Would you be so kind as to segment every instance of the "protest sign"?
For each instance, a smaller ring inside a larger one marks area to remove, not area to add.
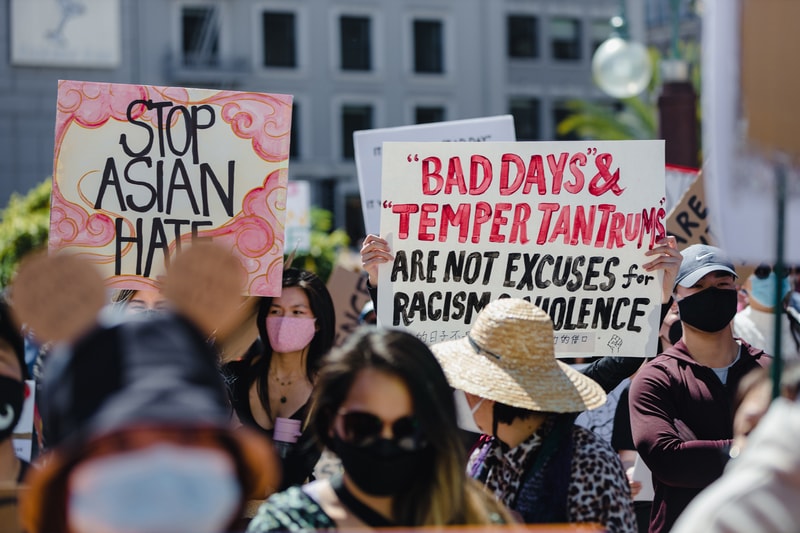
[[[21,415],[16,425],[13,430],[12,439],[15,455],[20,458],[28,462],[32,461],[32,449],[34,424],[35,394],[35,382],[32,380],[25,380],[25,398]]]
[[[516,139],[512,115],[503,115],[493,117],[459,120],[408,126],[357,131],[353,134],[356,164],[366,234],[378,234],[380,230],[381,206],[381,150],[383,141],[412,141],[473,142],[512,141]]]
[[[294,251],[306,253],[310,250],[311,223],[310,204],[310,184],[306,181],[290,181],[287,185],[286,216],[285,225],[285,240],[288,253]]]
[[[110,288],[154,289],[156,278],[163,274],[171,256],[196,239],[210,239],[238,257],[246,278],[246,294],[272,296],[280,294],[283,261],[285,208],[292,97],[286,95],[69,81],[59,81],[49,244],[50,251],[66,250],[96,263]]]
[[[699,173],[694,181],[667,216],[667,222],[666,226],[668,234],[675,236],[680,250],[693,244],[707,244],[716,245],[717,240],[710,228],[710,219],[708,206],[705,196],[703,174]]]
[[[336,322],[335,345],[341,345],[348,336],[359,327],[358,317],[363,307],[370,299],[366,284],[366,277],[360,272],[348,269],[338,265],[334,269],[327,283],[327,287],[331,295],[334,305],[336,316]]]
[[[384,143],[381,230],[396,259],[380,267],[378,314],[381,325],[407,328],[429,343],[463,337],[480,309],[494,299],[507,296],[527,298],[550,314],[554,323],[557,356],[603,355],[643,356],[655,354],[661,297],[661,272],[646,273],[640,265],[648,260],[643,253],[665,235],[664,141],[584,142],[457,143]]]
[[[704,176],[703,172],[699,172],[694,182],[685,192],[673,209],[668,213],[666,221],[667,233],[676,237],[679,251],[694,244],[707,244],[719,247],[718,238],[710,226],[712,218],[705,195]],[[740,282],[744,280],[755,270],[758,263],[749,262],[734,257],[733,262]]]
[[[785,228],[781,258],[784,263],[800,264],[800,241],[795,233],[800,224],[800,140],[795,132],[800,113],[791,103],[800,88],[800,73],[785,66],[794,62],[800,36],[795,27],[800,11],[800,3],[781,0],[710,0],[704,3],[702,116],[703,120],[703,150],[708,156],[704,168],[707,198],[711,209],[713,227],[720,240],[720,247],[732,256],[756,264],[762,262],[773,263],[778,259],[778,228]]]

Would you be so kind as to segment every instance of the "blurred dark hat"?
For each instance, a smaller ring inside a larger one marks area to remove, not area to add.
[[[217,355],[200,331],[191,322],[176,314],[165,313],[155,318],[125,322],[112,326],[98,326],[71,344],[56,345],[44,369],[41,398],[43,424],[49,428],[49,459],[36,469],[32,469],[25,481],[30,487],[21,503],[24,522],[31,532],[56,531],[65,524],[69,474],[83,460],[99,450],[126,451],[137,445],[143,434],[187,446],[211,444],[228,451],[234,460],[245,497],[261,500],[279,486],[280,464],[268,439],[250,428],[233,428],[228,397],[217,363]]]
[[[145,423],[227,425],[231,419],[225,387],[217,367],[217,355],[198,330],[189,322],[178,315],[166,314],[156,319],[124,322],[115,326],[95,328],[72,344],[57,346],[49,358],[44,371],[41,402],[43,421],[48,427],[49,444],[58,445],[68,440],[86,437],[128,425]]]

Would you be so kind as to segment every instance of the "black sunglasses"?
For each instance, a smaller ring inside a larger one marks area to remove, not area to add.
[[[342,418],[342,425],[344,433],[341,437],[344,441],[359,447],[366,447],[381,439],[385,422],[377,416],[371,413],[360,411],[340,411],[339,414]],[[427,447],[427,442],[422,435],[418,419],[412,416],[407,416],[398,419],[391,424],[393,439],[398,447],[407,451],[415,451]]]
[[[773,271],[773,267],[769,265],[763,264],[755,268],[754,275],[759,279],[766,279]],[[791,266],[784,266],[782,273],[782,277],[787,277],[788,275],[793,269]]]

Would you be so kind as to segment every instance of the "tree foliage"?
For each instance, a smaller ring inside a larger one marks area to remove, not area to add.
[[[30,251],[45,246],[47,242],[49,229],[50,198],[53,181],[49,178],[24,195],[13,193],[6,207],[2,211],[2,221],[0,221],[0,286],[7,286],[16,271],[17,266],[21,258]]]
[[[653,67],[653,76],[646,90],[640,95],[625,99],[602,103],[580,100],[572,100],[565,103],[571,114],[557,125],[557,130],[560,135],[574,134],[583,139],[614,140],[645,140],[658,138],[658,111],[657,102],[662,83],[660,70],[662,58],[660,53],[654,49],[648,49]],[[694,43],[680,43],[680,56],[691,65],[690,80],[699,95],[701,82],[700,69],[696,66],[699,62],[699,47]],[[698,128],[700,123],[700,106],[698,106]]]
[[[333,215],[330,211],[316,207],[311,207],[311,222],[310,251],[295,254],[290,266],[315,272],[326,283],[334,267],[340,251],[351,243],[348,235],[344,229],[333,229]],[[292,250],[288,248],[284,252],[291,256]]]

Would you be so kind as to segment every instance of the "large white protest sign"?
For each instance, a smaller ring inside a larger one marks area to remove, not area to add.
[[[800,45],[800,34],[795,29],[800,12],[800,3],[780,0],[711,0],[704,3],[703,90],[702,98],[704,151],[709,156],[704,168],[707,198],[711,208],[712,224],[720,240],[720,246],[733,257],[757,263],[775,261],[777,257],[778,198],[785,200],[785,217],[784,262],[800,263],[800,240],[796,233],[800,225],[800,138],[796,132],[800,114],[793,102],[800,89],[800,75],[796,69],[787,67],[795,62],[796,51]],[[776,177],[779,168],[786,174],[786,190],[780,190]]]
[[[480,308],[499,297],[525,297],[552,315],[557,356],[599,355],[646,356],[655,354],[660,307],[662,274],[644,272],[645,252],[665,234],[664,141],[467,143],[384,143],[383,162],[381,234],[387,239],[396,259],[379,269],[379,320],[383,326],[407,328],[429,343],[464,337]]]
[[[513,118],[510,114],[492,117],[460,120],[418,125],[358,131],[354,132],[355,157],[366,233],[377,234],[380,228],[381,198],[381,150],[383,141],[420,141],[479,142],[516,141]]]

